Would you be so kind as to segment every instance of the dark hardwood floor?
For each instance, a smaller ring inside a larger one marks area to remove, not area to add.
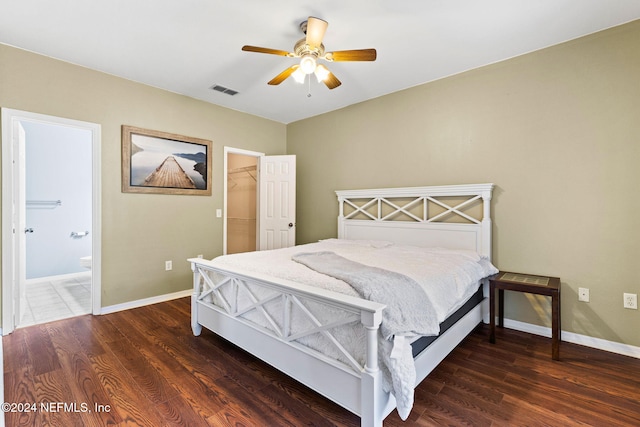
[[[10,408],[23,411],[5,413],[7,426],[165,426],[358,426],[360,419],[206,330],[197,338],[190,331],[190,300],[185,298],[173,301],[102,316],[84,316],[21,329],[3,338],[5,401],[30,405]],[[640,360],[562,342],[559,363],[550,359],[550,339],[508,330],[498,330],[496,345],[488,344],[488,329],[485,325],[473,333],[416,389],[414,408],[407,422],[402,422],[394,411],[385,421],[385,426],[471,425],[478,426],[640,426]]]

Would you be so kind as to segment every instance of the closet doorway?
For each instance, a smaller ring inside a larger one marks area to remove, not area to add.
[[[217,217],[223,217],[223,254],[228,254],[258,250],[265,250],[293,246],[295,242],[296,218],[296,155],[282,155],[266,156],[262,153],[228,147],[224,147],[224,210],[217,212]]]
[[[2,157],[3,183],[2,206],[2,290],[3,334],[8,334],[16,328],[83,314],[100,312],[100,126],[96,124],[16,110],[2,109]]]
[[[258,173],[257,169],[258,161],[258,156],[233,152],[228,152],[226,156],[227,160],[227,183],[226,188],[227,192],[226,227],[226,253],[230,254],[253,251],[257,250],[257,231]]]

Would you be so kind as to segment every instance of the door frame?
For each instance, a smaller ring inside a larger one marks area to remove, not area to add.
[[[228,195],[227,191],[228,187],[228,154],[238,154],[257,158],[265,156],[265,153],[236,148],[232,147],[224,146],[223,187],[223,209],[222,213],[223,223],[223,254],[227,255],[227,211]],[[257,226],[256,235],[256,248],[259,248],[259,216],[256,214],[256,228]],[[259,210],[259,181],[256,184],[256,210]],[[257,180],[259,180],[259,174],[257,174]]]
[[[101,313],[101,125],[93,123],[24,111],[5,108],[1,108],[2,124],[2,233],[2,336],[13,332],[16,326],[14,305],[15,301],[15,280],[20,260],[19,250],[24,253],[24,248],[19,248],[19,239],[15,238],[19,215],[19,211],[13,209],[14,202],[18,196],[20,180],[16,178],[20,164],[17,158],[16,143],[14,139],[16,126],[23,121],[65,126],[91,131],[92,147],[92,265],[91,271],[92,279],[92,312],[95,316]]]

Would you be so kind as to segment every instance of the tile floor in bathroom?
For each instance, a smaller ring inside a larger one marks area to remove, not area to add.
[[[26,284],[26,303],[18,327],[27,326],[90,313],[91,309],[91,272],[83,272],[76,275],[70,275],[29,280]]]

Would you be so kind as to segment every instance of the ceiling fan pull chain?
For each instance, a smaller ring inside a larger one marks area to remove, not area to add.
[[[310,98],[312,96],[311,93],[311,77],[309,74],[308,85],[308,93],[307,97]]]

